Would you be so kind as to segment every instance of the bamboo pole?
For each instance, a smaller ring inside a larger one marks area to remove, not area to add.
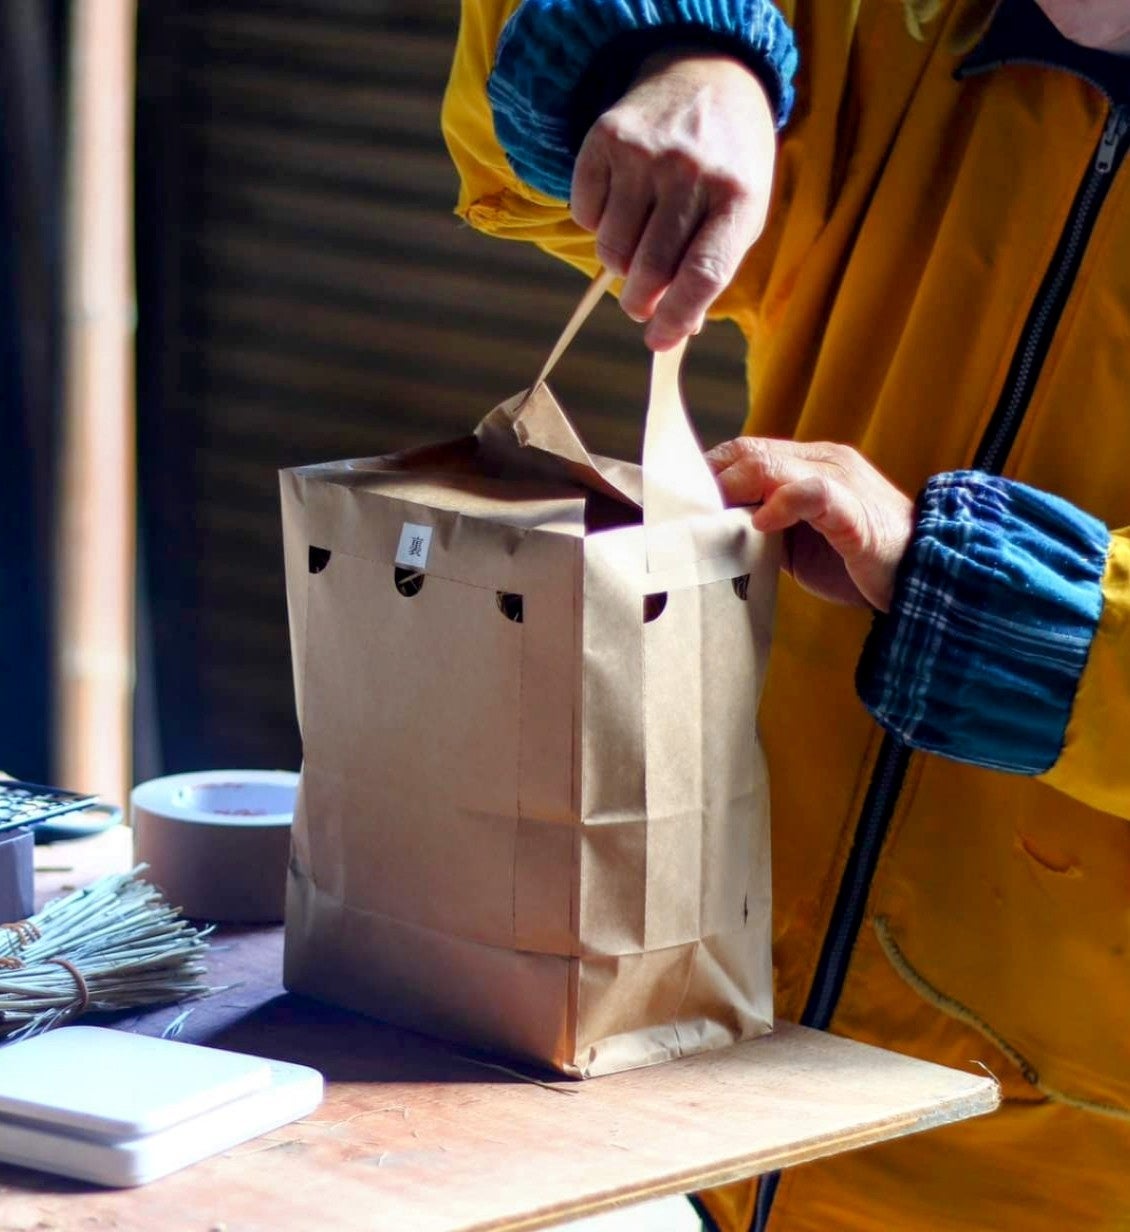
[[[132,171],[136,0],[72,0],[71,13],[64,309],[65,380],[57,602],[55,777],[58,783],[125,801],[131,778],[136,522],[134,363],[135,310],[132,221]]]

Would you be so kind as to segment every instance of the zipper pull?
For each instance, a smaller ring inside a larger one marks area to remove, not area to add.
[[[1121,105],[1112,109],[1107,121],[1098,150],[1095,166],[1097,173],[1105,175],[1111,172],[1120,145],[1130,126],[1130,111]]]

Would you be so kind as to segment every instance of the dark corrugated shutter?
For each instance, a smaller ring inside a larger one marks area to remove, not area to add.
[[[147,648],[155,702],[140,730],[139,774],[225,764],[297,765],[299,748],[293,717],[276,478],[279,467],[363,454],[464,434],[495,403],[530,381],[584,286],[581,277],[527,246],[484,239],[451,215],[457,185],[439,132],[439,110],[459,17],[456,0],[388,4],[375,0],[170,0],[141,7],[138,153],[141,445]],[[638,330],[608,303],[578,342],[554,384],[594,448],[625,457],[637,452],[647,365]],[[740,342],[730,327],[713,326],[694,345],[687,388],[704,437],[713,440],[738,430],[743,404]]]

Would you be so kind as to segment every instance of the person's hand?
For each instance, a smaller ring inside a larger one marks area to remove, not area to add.
[[[909,544],[914,529],[914,503],[854,449],[844,445],[746,437],[723,443],[706,454],[725,500],[732,505],[758,505],[752,521],[761,532],[785,531],[785,567],[803,587],[822,597],[841,603],[868,604],[885,613],[891,605],[897,568]]]
[[[706,311],[732,279],[746,253],[762,231],[769,203],[776,149],[775,120],[769,99],[753,71],[726,55],[698,51],[651,56],[628,91],[592,125],[577,157],[572,184],[571,211],[578,224],[597,235],[597,257],[624,280],[620,303],[633,319],[649,322],[644,341],[655,350],[667,350],[702,327]]]

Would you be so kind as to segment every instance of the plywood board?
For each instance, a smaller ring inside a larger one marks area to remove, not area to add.
[[[0,1168],[0,1227],[10,1230],[115,1228],[117,1232],[148,1232],[173,1226],[234,1232],[313,1232],[331,1225],[340,1232],[514,1232],[541,1227],[637,1200],[688,1191],[834,1154],[991,1111],[999,1100],[996,1084],[982,1073],[963,1073],[785,1023],[768,1037],[710,1054],[588,1082],[540,1081],[495,1067],[491,1057],[458,1053],[444,1044],[283,993],[279,981],[281,938],[279,929],[229,929],[217,940],[211,979],[228,986],[194,1007],[179,1038],[315,1065],[328,1077],[326,1101],[315,1115],[138,1191],[108,1192],[16,1169]],[[181,1011],[173,1008],[122,1020],[127,1029],[159,1034]],[[74,864],[84,863],[80,845],[74,845]]]

